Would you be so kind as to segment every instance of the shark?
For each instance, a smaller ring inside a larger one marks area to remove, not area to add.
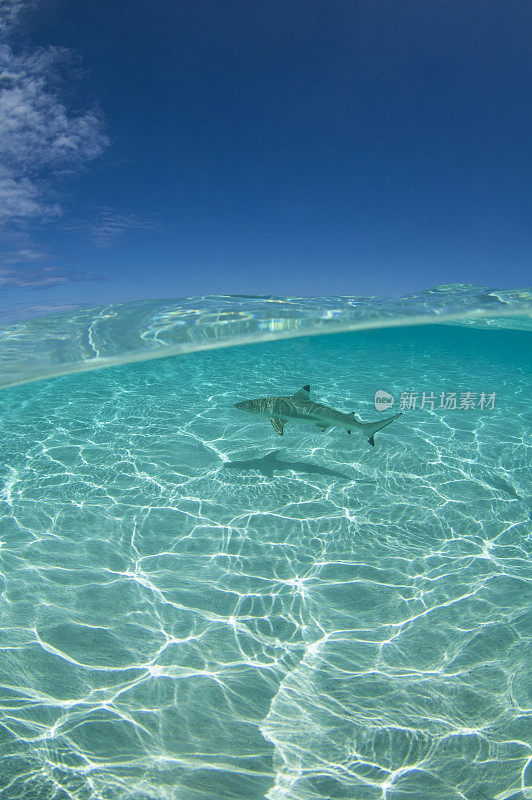
[[[288,422],[300,424],[313,425],[322,431],[326,431],[329,427],[340,427],[346,429],[349,435],[354,430],[364,435],[371,446],[375,446],[374,436],[376,432],[389,425],[402,414],[398,413],[386,419],[378,421],[365,423],[357,419],[354,412],[350,413],[344,413],[322,404],[314,402],[310,399],[310,385],[306,385],[292,395],[267,397],[247,400],[236,403],[234,407],[240,411],[269,418],[274,429],[279,435],[283,435],[284,427]]]

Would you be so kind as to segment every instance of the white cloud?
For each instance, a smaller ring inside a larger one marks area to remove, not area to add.
[[[59,213],[60,207],[50,199],[49,186],[51,180],[66,171],[79,168],[85,163],[101,154],[108,141],[103,129],[101,116],[94,109],[74,114],[61,100],[56,86],[58,73],[69,63],[70,55],[66,50],[51,47],[28,53],[16,54],[5,40],[9,28],[25,4],[11,0],[0,0],[0,222],[38,218]]]
[[[105,248],[111,245],[128,230],[149,230],[155,227],[153,223],[141,219],[135,215],[131,215],[119,214],[108,208],[101,208],[99,217],[94,223],[92,227],[91,237],[93,242],[99,247]]]
[[[46,254],[43,252],[30,247],[20,247],[16,250],[7,251],[7,254],[3,256],[0,252],[0,258],[4,264],[15,264],[39,261],[46,258]]]
[[[54,287],[62,284],[80,281],[106,281],[107,279],[99,275],[67,270],[58,267],[46,265],[33,267],[13,267],[0,266],[0,287],[10,287],[38,289]]]
[[[41,199],[39,190],[33,181],[24,175],[16,174],[13,170],[0,165],[0,222],[14,218],[25,218],[32,217],[46,213],[50,213],[50,209],[46,207]]]
[[[27,270],[13,269],[0,267],[0,287],[17,287],[40,288],[55,286],[73,280],[67,274],[53,267],[44,267],[36,269]]]
[[[6,32],[13,23],[15,22],[18,15],[23,8],[29,4],[24,0],[0,0],[0,35]]]

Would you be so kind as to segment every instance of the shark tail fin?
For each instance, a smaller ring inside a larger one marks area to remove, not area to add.
[[[371,446],[375,445],[374,437],[375,433],[390,424],[403,414],[400,412],[387,419],[372,423],[361,424],[365,433],[369,434],[368,441]]]

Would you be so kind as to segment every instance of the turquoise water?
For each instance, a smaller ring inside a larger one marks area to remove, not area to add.
[[[204,800],[317,800],[523,800],[531,797],[530,654],[530,426],[531,332],[516,321],[512,331],[500,316],[480,328],[454,325],[402,326],[255,343],[72,374],[4,389],[0,395],[0,608],[2,657],[0,661],[0,797],[12,800]],[[247,398],[294,392],[309,383],[315,399],[367,421],[387,417],[373,407],[376,390],[393,393],[397,410],[402,392],[418,394],[417,405],[376,436],[374,449],[361,437],[287,424],[282,439],[267,421],[238,414],[233,403]],[[476,393],[476,408],[438,408],[440,392]],[[20,326],[7,358],[23,374]],[[419,406],[423,391],[438,398],[434,409]],[[478,408],[480,393],[495,394],[492,408]],[[62,355],[50,366],[79,363]]]

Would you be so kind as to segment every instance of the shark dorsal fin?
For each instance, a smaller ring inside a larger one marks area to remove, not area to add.
[[[306,385],[301,389],[294,393],[293,397],[299,399],[308,400],[309,398],[310,389],[310,385]]]

